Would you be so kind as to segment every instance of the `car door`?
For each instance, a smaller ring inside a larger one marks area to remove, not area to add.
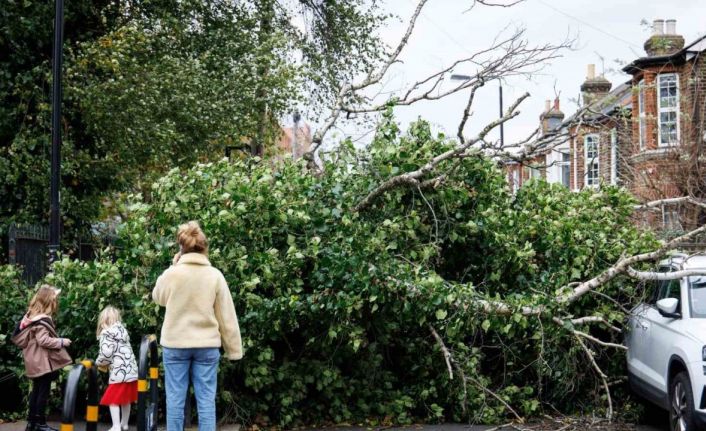
[[[643,357],[647,366],[645,370],[646,374],[645,379],[652,386],[666,393],[668,389],[666,379],[667,370],[670,357],[674,352],[674,343],[679,338],[682,325],[682,320],[678,318],[670,318],[662,316],[659,312],[655,304],[650,304],[645,314],[646,320],[649,327],[648,332],[649,341],[644,345],[646,350]],[[682,314],[682,300],[680,280],[672,280],[660,281],[657,301],[666,298],[674,298],[678,300],[677,313]]]
[[[644,301],[634,308],[628,322],[628,333],[626,337],[628,368],[631,373],[642,380],[646,381],[649,374],[646,359],[649,354],[650,347],[649,345],[650,329],[651,325],[648,319],[648,311],[655,305],[661,285],[656,281],[646,281],[646,297]],[[660,271],[665,272],[668,268],[661,268]]]

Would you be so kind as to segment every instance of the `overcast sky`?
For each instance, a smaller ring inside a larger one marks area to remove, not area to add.
[[[554,98],[555,90],[560,93],[562,111],[569,116],[575,109],[581,83],[586,79],[586,64],[595,63],[597,72],[604,70],[606,78],[616,86],[629,79],[615,60],[627,62],[645,54],[643,44],[651,32],[640,23],[645,20],[651,23],[653,19],[677,19],[677,33],[683,35],[688,43],[706,32],[706,0],[529,0],[510,8],[494,8],[478,5],[466,13],[472,0],[428,0],[407,47],[401,56],[402,63],[392,66],[384,91],[398,90],[456,60],[487,47],[499,32],[508,27],[526,27],[529,44],[559,43],[568,33],[577,37],[576,50],[568,51],[531,78],[510,78],[503,85],[505,106],[527,90],[532,96],[521,107],[522,115],[505,126],[506,142],[524,137],[538,126],[538,117],[544,106],[544,100]],[[396,109],[396,116],[403,126],[421,116],[434,124],[438,130],[454,136],[467,96],[464,92],[440,101],[426,102]],[[477,94],[473,116],[465,130],[471,135],[498,114],[498,93],[496,83],[490,83]],[[381,34],[390,46],[396,46],[416,5],[416,0],[386,0],[384,9],[401,17],[391,21]],[[344,127],[345,133],[355,136],[365,131],[350,125]],[[473,71],[458,69],[456,73],[469,73]]]

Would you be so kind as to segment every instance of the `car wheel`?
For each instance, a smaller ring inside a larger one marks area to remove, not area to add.
[[[690,382],[687,372],[681,372],[674,377],[670,383],[669,392],[669,409],[670,431],[696,431],[693,397]]]

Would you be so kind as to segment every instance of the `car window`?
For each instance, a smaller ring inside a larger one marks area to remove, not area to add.
[[[706,276],[693,276],[689,278],[689,292],[691,307],[691,317],[696,318],[706,318]]]
[[[671,298],[680,299],[680,280],[667,280],[665,281],[660,281],[660,287],[658,300],[667,298]]]
[[[648,304],[655,305],[658,300],[663,298],[662,294],[665,287],[665,281],[647,281],[646,287],[649,294],[648,300]],[[669,272],[670,268],[666,266],[658,267],[658,272]]]

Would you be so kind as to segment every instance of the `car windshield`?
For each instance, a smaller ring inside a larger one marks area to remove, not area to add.
[[[706,318],[706,275],[701,275],[699,276],[693,276],[689,277],[689,291],[691,307],[691,316],[697,318]]]

